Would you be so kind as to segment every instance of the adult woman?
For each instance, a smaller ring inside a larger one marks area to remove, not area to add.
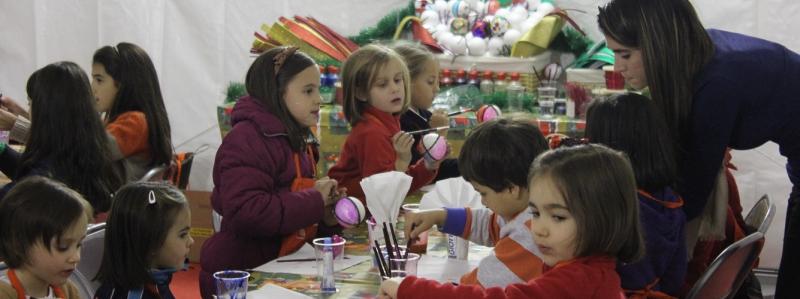
[[[631,86],[638,89],[649,87],[653,99],[662,110],[675,138],[680,174],[679,190],[685,199],[684,210],[690,220],[701,212],[710,193],[719,170],[726,148],[752,149],[770,140],[779,144],[781,154],[788,158],[787,171],[793,186],[788,206],[783,253],[776,291],[776,298],[800,293],[800,259],[790,253],[800,249],[800,213],[798,206],[800,199],[800,123],[795,119],[800,113],[800,84],[800,56],[778,44],[740,34],[704,28],[689,0],[613,0],[600,10],[598,22],[610,48],[615,52],[615,68],[621,72]]]

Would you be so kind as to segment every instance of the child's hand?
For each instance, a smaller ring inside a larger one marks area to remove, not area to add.
[[[335,204],[338,199],[336,195],[337,185],[337,181],[326,176],[316,181],[313,188],[322,194],[323,199],[325,207]]]
[[[443,226],[447,215],[445,209],[436,209],[432,210],[427,210],[405,213],[405,226],[404,231],[406,236],[409,236],[410,239],[415,239],[422,233],[430,229],[434,225]]]
[[[378,298],[385,299],[393,299],[397,298],[398,290],[403,278],[396,277],[384,281],[381,283],[379,292],[378,293]]]
[[[412,155],[411,154],[411,148],[414,141],[413,137],[409,134],[401,131],[395,134],[392,138],[393,145],[396,152],[397,158],[395,162],[396,170],[399,171],[405,171],[410,163]]]
[[[445,126],[449,126],[449,119],[446,112],[443,110],[435,110],[432,115],[429,121],[429,126],[433,128],[441,127]]]

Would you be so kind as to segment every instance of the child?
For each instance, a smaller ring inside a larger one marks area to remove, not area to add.
[[[339,160],[328,172],[329,176],[335,179],[343,186],[347,188],[349,194],[365,202],[365,196],[360,184],[361,180],[374,174],[390,171],[398,171],[405,172],[413,178],[409,192],[413,192],[430,182],[435,177],[439,162],[426,164],[425,158],[410,166],[413,138],[400,130],[399,117],[408,107],[410,100],[410,81],[407,67],[399,55],[388,47],[377,45],[368,45],[351,54],[342,68],[342,83],[344,95],[344,113],[352,128],[343,146]]]
[[[649,98],[632,92],[594,100],[587,109],[586,137],[592,142],[602,144],[628,154],[637,181],[640,221],[645,232],[646,254],[643,259],[635,263],[619,265],[617,269],[621,279],[623,289],[630,295],[654,296],[658,295],[679,296],[687,267],[687,254],[684,228],[686,220],[685,215],[681,208],[683,201],[671,188],[676,182],[676,169],[671,138],[663,115]]]
[[[456,286],[414,277],[387,280],[382,283],[379,294],[383,298],[623,298],[619,277],[615,270],[617,258],[623,262],[633,262],[643,254],[644,248],[640,228],[636,198],[636,185],[630,164],[624,154],[599,145],[586,145],[548,151],[538,157],[532,164],[529,176],[529,200],[533,218],[530,227],[533,238],[541,252],[541,259],[546,265],[542,275],[526,283],[486,289],[475,286]]]
[[[449,126],[449,120],[446,114],[438,111],[434,112],[429,111],[433,101],[439,90],[439,66],[432,53],[420,45],[406,42],[400,42],[392,47],[404,60],[409,70],[411,89],[411,101],[407,111],[400,118],[401,130],[408,132],[438,127]],[[438,173],[434,181],[460,176],[456,159],[445,159],[440,166]],[[411,152],[411,165],[415,164],[425,154],[419,150],[419,144],[423,134],[413,135],[414,139]],[[445,129],[437,133],[446,134]]]
[[[95,294],[94,299],[131,298],[175,298],[168,287],[173,273],[183,267],[190,248],[194,241],[189,234],[191,215],[187,200],[179,190],[165,182],[135,182],[122,187],[117,193],[108,218],[105,235],[105,249],[97,278],[102,284]]]
[[[31,176],[20,182],[10,191],[0,204],[0,255],[9,268],[7,275],[0,280],[0,298],[80,298],[78,289],[67,280],[80,260],[80,246],[85,236],[92,213],[90,204],[83,199],[81,195],[56,181],[41,176]]]
[[[71,62],[58,62],[46,66],[32,74],[27,83],[27,93],[30,100],[31,114],[32,118],[29,138],[24,153],[20,154],[4,145],[0,145],[0,169],[16,181],[31,175],[43,175],[64,183],[84,196],[92,205],[96,213],[107,211],[110,206],[112,193],[121,186],[123,181],[120,172],[114,166],[108,146],[109,141],[100,119],[92,116],[96,115],[91,88],[85,72],[77,65]],[[14,185],[13,181],[0,190],[0,198]]]
[[[523,283],[540,275],[542,262],[529,230],[531,215],[528,206],[528,168],[537,155],[547,150],[547,145],[539,129],[528,122],[502,119],[484,123],[475,128],[464,143],[459,158],[463,177],[481,194],[482,201],[488,209],[471,210],[466,208],[431,210],[406,215],[407,234],[414,238],[420,233],[426,231],[435,224],[444,232],[465,238],[480,244],[495,247],[492,255],[480,261],[478,268],[461,277],[461,284],[470,285],[476,284],[483,287],[502,287],[515,283]],[[410,231],[412,224],[417,228]]]
[[[309,127],[317,125],[321,103],[319,71],[313,59],[293,47],[279,47],[267,51],[254,61],[246,75],[246,87],[249,95],[240,99],[233,110],[231,118],[233,127],[223,141],[217,153],[213,173],[215,187],[212,196],[212,206],[223,218],[220,230],[204,243],[201,253],[201,267],[200,281],[202,298],[210,298],[214,291],[213,272],[230,269],[250,269],[297,250],[306,242],[317,236],[330,236],[341,231],[332,212],[332,205],[337,201],[336,182],[326,177],[315,181],[317,146]]]
[[[97,101],[97,111],[105,114],[106,129],[113,136],[112,141],[117,145],[111,147],[116,157],[124,157],[127,168],[127,181],[139,179],[152,167],[172,163],[173,153],[169,121],[162,96],[157,75],[154,66],[146,52],[136,45],[124,42],[114,46],[105,46],[94,52],[92,70],[92,88]]]

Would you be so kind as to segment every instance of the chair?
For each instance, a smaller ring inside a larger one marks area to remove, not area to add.
[[[105,229],[106,223],[99,223],[97,224],[90,224],[86,237],[82,243],[81,252],[81,260],[78,264],[70,279],[78,289],[82,298],[93,298],[96,291],[102,284],[98,281],[93,281],[99,270],[103,256],[104,250],[104,245]]]
[[[690,291],[686,297],[687,299],[702,298],[732,298],[736,293],[750,271],[764,244],[764,234],[760,232],[755,232],[749,235],[725,248],[701,276]]]
[[[747,227],[748,233],[757,231],[765,234],[770,226],[774,216],[776,208],[775,204],[770,200],[769,195],[763,194],[746,216],[744,220]]]

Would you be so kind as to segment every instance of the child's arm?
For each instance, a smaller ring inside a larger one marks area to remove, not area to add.
[[[148,142],[148,130],[146,117],[142,112],[136,111],[122,113],[117,119],[107,125],[106,129],[111,136],[113,136],[113,140],[116,144],[123,157],[127,157],[145,150],[149,147]]]
[[[253,149],[262,147],[251,146],[249,142],[264,142],[254,130],[252,134],[228,135],[237,139],[230,142],[224,142],[220,149],[214,168],[214,177],[215,187],[213,199],[214,207],[224,218],[227,225],[237,234],[254,237],[268,237],[288,234],[321,221],[325,202],[322,194],[314,188],[310,188],[294,192],[289,191],[288,186],[282,186],[275,180],[281,166],[291,154],[283,150],[277,144],[272,147],[277,150],[256,155]]]
[[[443,221],[443,225],[439,225],[440,231],[453,235],[459,236],[463,238],[484,246],[493,246],[499,237],[499,231],[500,227],[497,223],[496,216],[491,210],[487,209],[453,208],[445,208],[446,214],[445,221]]]

